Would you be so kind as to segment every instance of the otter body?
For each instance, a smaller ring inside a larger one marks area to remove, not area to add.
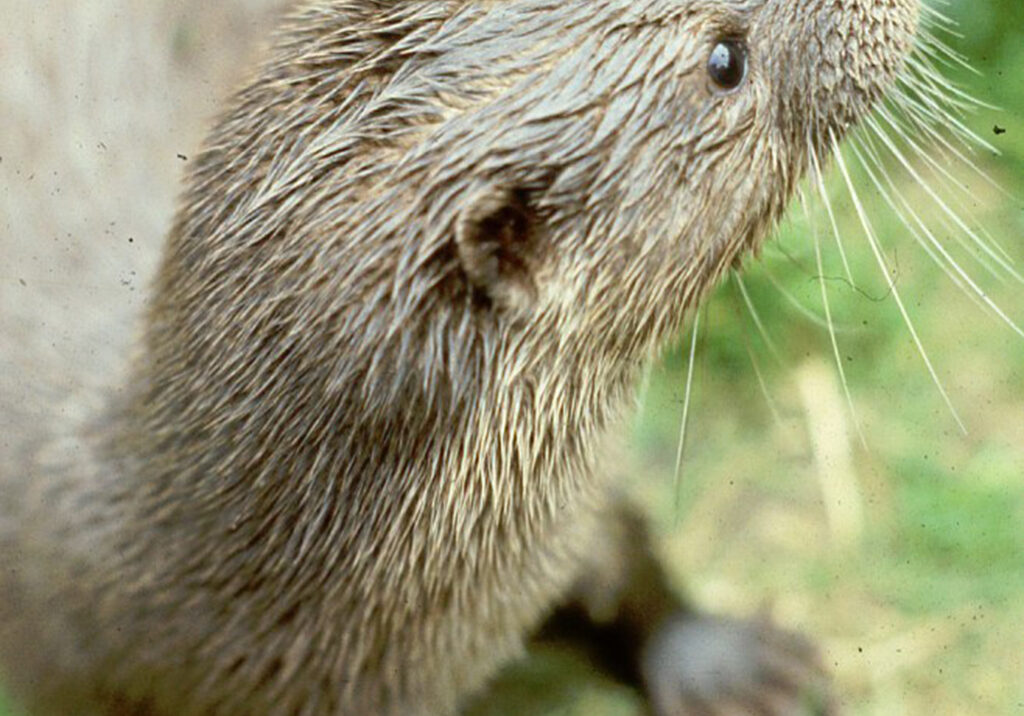
[[[641,368],[680,326],[686,313],[744,251],[754,249],[782,211],[814,148],[821,149],[866,111],[894,76],[911,44],[917,10],[915,0],[737,2],[732,0],[320,2],[300,6],[256,79],[237,95],[196,159],[160,264],[129,376],[95,405],[85,403],[12,449],[3,474],[0,648],[9,680],[39,712],[191,714],[439,714],[452,712],[509,658],[556,606],[570,601],[629,646],[635,674],[659,714],[772,690],[770,713],[794,713],[806,678],[780,679],[772,655],[810,665],[810,652],[786,633],[696,616],[669,591],[600,467],[600,455],[632,407]],[[719,633],[751,651],[723,680],[692,676],[692,662]]]

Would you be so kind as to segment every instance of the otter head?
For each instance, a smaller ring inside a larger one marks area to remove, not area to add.
[[[461,268],[472,286],[512,313],[548,310],[565,317],[566,325],[593,332],[616,351],[670,331],[685,310],[744,250],[756,248],[785,206],[808,163],[809,150],[821,153],[867,112],[897,75],[912,45],[917,22],[918,0],[635,0],[588,2],[500,4],[479,26],[493,29],[493,38],[464,51],[480,53],[480,66],[497,78],[502,91],[440,129],[435,141],[447,149],[436,181],[472,187],[460,196],[455,236]],[[516,52],[511,60],[498,49],[506,44]]]
[[[202,408],[194,422],[223,421],[230,404],[243,415],[270,407],[281,415],[245,422],[288,425],[289,415],[337,415],[339,399],[356,401],[353,410],[396,414],[408,394],[421,395],[421,406],[471,404],[488,369],[498,364],[504,382],[543,366],[550,375],[592,375],[611,366],[636,365],[679,326],[687,309],[742,252],[756,247],[781,212],[807,165],[809,150],[823,148],[866,112],[899,72],[915,33],[919,0],[456,0],[358,4],[319,0],[298,11],[274,56],[220,124],[199,161],[165,257],[148,338],[157,394],[142,401],[187,415]]]

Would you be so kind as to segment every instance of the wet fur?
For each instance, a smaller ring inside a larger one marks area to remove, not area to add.
[[[578,581],[610,497],[598,458],[632,406],[640,370],[719,276],[765,236],[806,167],[807,138],[822,147],[876,97],[898,68],[915,19],[913,2],[673,2],[519,0],[515,2],[316,2],[298,9],[257,78],[233,100],[193,167],[157,276],[129,379],[100,406],[81,404],[48,434],[20,443],[1,523],[10,566],[0,578],[3,651],[16,680],[43,710],[90,703],[95,709],[190,713],[445,713],[484,682]],[[746,30],[756,59],[746,88],[730,95],[711,89],[703,67],[715,40]],[[474,228],[511,203],[518,219],[506,244],[490,245]],[[860,35],[867,14],[879,21],[872,37]],[[35,644],[34,659],[17,661],[24,644]]]

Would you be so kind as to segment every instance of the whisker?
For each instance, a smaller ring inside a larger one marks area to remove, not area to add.
[[[932,362],[926,351],[903,301],[878,242],[871,224],[865,212],[839,148],[838,139],[830,132],[833,155],[843,177],[872,252],[894,298],[906,325],[935,385],[947,406],[953,418],[963,433],[967,434],[966,427],[952,403]]]
[[[783,423],[782,417],[776,403],[769,390],[758,360],[755,353],[751,347],[749,339],[744,334],[744,339],[745,347],[749,357],[762,394],[767,404],[773,419],[777,426],[781,426]]]
[[[928,152],[914,142],[910,147],[916,156],[922,157],[939,175],[942,185],[951,192],[950,200],[954,203],[957,212],[968,219],[988,245],[998,252],[1008,264],[1013,265],[1017,261],[996,237],[980,222],[976,220],[974,212],[966,202],[958,198],[961,194],[972,202],[978,202],[978,197],[962,180],[957,178]],[[906,111],[914,109],[894,103],[893,108],[900,111],[901,115],[907,118],[913,128],[926,134],[939,157],[949,163],[959,163],[1004,197],[1013,199],[1012,195],[995,179],[982,169],[973,159],[956,148],[932,124],[919,122],[906,115]],[[890,112],[888,107],[880,107],[878,113],[901,137],[909,138],[908,132],[899,119]],[[858,133],[869,137],[869,128],[860,127]],[[975,252],[970,251],[980,262],[985,263],[984,259]],[[893,100],[897,102],[902,98],[895,96]],[[1005,280],[1001,273],[998,280]],[[988,268],[993,274],[999,273]]]
[[[954,69],[958,67],[966,70],[980,77],[984,75],[972,65],[965,56],[951,48],[926,28],[922,28],[919,32],[915,47],[941,65]]]
[[[813,178],[819,194],[825,207],[846,275],[852,287],[857,287],[845,252],[842,239],[830,199],[825,185],[820,163],[813,143],[808,142],[809,152]]]
[[[969,291],[957,275],[951,272],[939,256],[934,252],[929,243],[922,238],[916,225],[909,219],[904,210],[897,206],[892,198],[893,194],[899,198],[901,204],[909,210],[918,224],[924,224],[912,209],[908,200],[897,188],[869,135],[851,137],[851,145],[880,194],[915,240],[920,246],[943,270],[947,277],[963,290],[970,299],[977,301],[975,295]],[[861,150],[871,160],[870,164],[874,166],[885,181],[886,186],[884,186],[861,154]],[[972,254],[979,262],[983,262],[983,257]],[[988,271],[992,270],[989,265],[982,263]],[[968,250],[968,246],[961,241],[961,246]]]
[[[970,297],[976,297],[1005,323],[1020,336],[1024,338],[1024,332],[981,288],[948,252],[939,241],[887,175],[885,177],[889,188],[896,196],[917,225],[920,231],[914,229],[893,201],[860,152],[855,141],[852,148],[880,192],[918,242],[954,283]],[[875,156],[874,162],[884,174],[885,172]],[[970,292],[965,288],[965,284],[970,287]],[[958,281],[952,272],[959,276]],[[940,260],[939,255],[945,260]]]
[[[761,267],[769,281],[782,295],[793,308],[812,324],[822,328],[827,328],[828,324],[824,318],[805,305],[790,292],[775,276],[767,267]]]
[[[928,80],[915,75],[913,64],[908,64],[908,72],[903,77],[903,82],[909,87],[916,91],[918,95],[934,113],[937,121],[942,122],[968,145],[980,147],[997,155],[1001,155],[1000,150],[965,125],[960,118],[966,116],[966,109],[974,109],[970,106],[965,106],[949,96],[946,92],[946,88],[938,88]]]
[[[820,288],[827,326],[836,366],[852,421],[864,449],[868,451],[868,445],[852,397],[849,387],[849,383],[843,366],[829,301],[821,248],[821,242],[815,225],[805,205],[802,191],[799,198],[812,227],[812,241],[814,246],[818,277],[818,283]],[[808,142],[813,165],[817,168],[817,159],[813,147],[813,143]]]
[[[829,336],[836,365],[849,411],[857,433],[863,447],[868,450],[868,444],[850,391],[849,384],[843,364],[837,336],[833,323],[826,282],[824,275],[824,266],[822,261],[820,240],[815,233],[813,239],[819,275],[818,280],[821,292],[823,308],[826,316]]]
[[[681,509],[682,464],[688,424],[697,344],[700,325],[701,312],[696,310],[694,320],[688,362],[683,411],[680,428],[675,466],[676,517],[678,521]]]
[[[759,384],[760,389],[775,423],[780,426],[782,425],[782,418],[776,402],[770,392],[754,348],[746,330],[740,332],[746,350]],[[738,289],[732,293],[733,299],[732,307],[738,322],[743,323],[743,311],[738,304],[743,302],[741,298],[737,300]],[[733,271],[732,276],[735,282],[739,276],[739,272]]]
[[[916,129],[927,134],[929,139],[939,145],[937,148],[945,157],[947,152],[1000,193],[1006,193],[1002,186],[976,163],[971,156],[956,148],[937,127],[943,118],[930,115],[921,116],[924,112],[913,98],[898,88],[894,88],[889,102],[879,106],[877,111],[889,118],[890,123],[898,126],[900,122],[893,112],[895,111]],[[960,182],[953,182],[957,188],[962,188]],[[968,145],[968,149],[973,149],[973,145]],[[931,121],[922,121],[926,118]]]
[[[993,146],[964,124],[962,120],[974,113],[975,108],[966,106],[951,98],[941,89],[922,80],[911,71],[902,76],[896,88],[901,89],[905,96],[914,100],[913,105],[925,124],[950,132],[955,139],[966,148],[973,150],[979,147],[994,150]],[[889,102],[895,101],[894,94],[890,92]]]
[[[752,300],[742,276],[737,272],[733,272],[732,276],[744,303],[753,320],[758,331],[769,350],[777,362],[782,362],[779,351],[767,330]]]
[[[950,208],[906,158],[889,136],[873,117],[867,117],[864,122],[872,128],[875,134],[886,146],[891,153],[904,168],[949,219],[984,252],[991,258],[1008,274],[1019,282],[1024,283],[1024,277],[1007,261],[996,253],[987,243],[954,212]]]
[[[958,22],[938,10],[934,4],[948,5],[949,3],[944,0],[935,0],[934,2],[921,5],[921,20],[923,25],[928,28],[935,28],[944,32],[956,38],[961,38],[964,36],[957,30]]]
[[[948,227],[955,240],[998,281],[1003,282],[1007,279],[1004,273],[1003,264],[1012,266],[1013,260],[1002,246],[992,238],[990,234],[982,229],[984,233],[982,243],[987,245],[994,251],[998,251],[1004,260],[993,265],[988,257],[988,252],[979,249],[977,245],[969,243],[962,238],[962,232],[955,227],[946,224],[945,217],[939,216],[939,220]],[[926,154],[923,148],[915,143],[910,145],[915,154],[923,157],[926,161],[939,175],[940,183],[953,191],[949,199],[956,204],[957,209],[971,218],[972,212],[955,196],[959,193],[963,193],[973,200],[977,200],[972,192],[957,183],[952,174]],[[883,112],[879,116],[887,122],[906,141],[912,141],[905,131],[899,126],[895,119]],[[875,145],[870,132],[866,131],[859,134],[877,157],[880,153],[873,149]],[[880,131],[869,122],[865,126],[872,132]],[[880,168],[884,163],[880,160],[877,163]],[[972,223],[977,227],[978,223],[972,219]],[[959,214],[951,209],[952,213]]]
[[[937,68],[934,63],[923,50],[919,50],[906,59],[904,70],[899,79],[914,86],[919,92],[928,96],[938,105],[953,111],[959,116],[963,117],[980,109],[1000,110],[1000,108],[977,98],[949,79]]]
[[[924,50],[912,55],[907,59],[907,67],[914,71],[914,78],[931,88],[932,93],[939,99],[940,104],[947,104],[958,109],[960,114],[971,113],[979,109],[987,109],[997,111],[1002,111],[1000,107],[984,101],[965,90],[958,84],[947,78],[936,66]]]
[[[1008,265],[1013,265],[1015,260],[996,238],[979,222],[975,219],[973,210],[959,198],[961,194],[974,203],[978,202],[978,196],[950,171],[928,153],[923,147],[913,140],[905,128],[900,125],[898,119],[884,110],[880,110],[879,115],[909,146],[915,155],[922,158],[938,176],[940,184],[949,191],[949,199],[955,206],[957,215],[966,216],[987,244],[1000,254]],[[961,163],[981,177],[994,189],[1008,198],[1013,198],[998,183],[965,157]],[[873,145],[869,135],[872,130],[869,123],[860,133]],[[971,249],[971,254],[984,263],[983,258]],[[1005,278],[997,271],[992,271],[1001,281]],[[959,242],[959,232],[956,233]]]

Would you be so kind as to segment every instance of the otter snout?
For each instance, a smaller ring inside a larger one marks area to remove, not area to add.
[[[886,91],[897,77],[914,45],[920,10],[920,0],[805,0],[801,11],[793,12],[794,3],[782,2],[765,9],[767,22],[773,27],[784,28],[775,52],[766,61],[773,64],[770,75],[778,82],[779,120],[788,130],[810,121],[813,136],[826,139],[830,133],[841,137],[851,124],[861,118]]]

